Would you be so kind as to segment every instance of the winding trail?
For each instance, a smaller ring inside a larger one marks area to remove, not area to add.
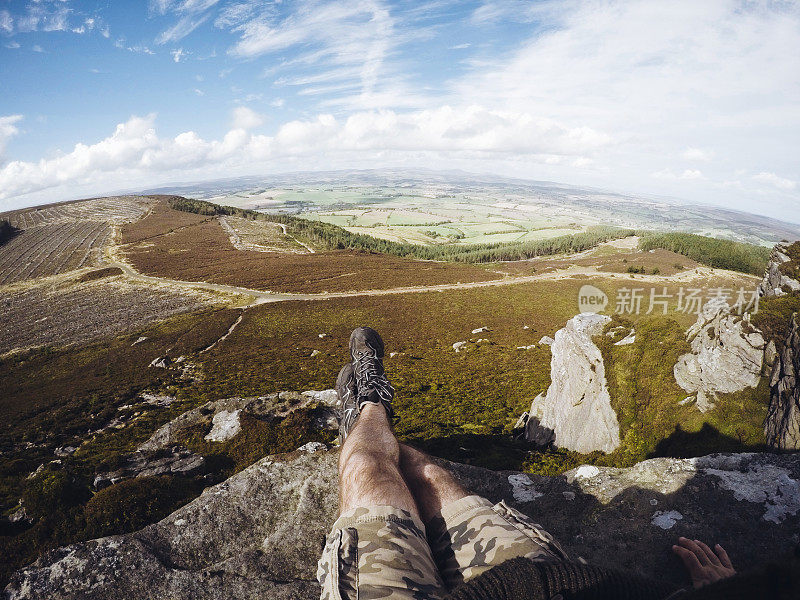
[[[292,235],[288,234],[287,227],[285,224],[279,223],[277,224],[282,228],[283,234],[292,239],[299,244],[308,250],[308,252],[313,254],[317,252],[309,245],[301,241]]]
[[[760,278],[730,271],[702,267],[670,276],[638,275],[633,279],[624,274],[599,271],[594,267],[582,267],[574,266],[545,273],[523,276],[514,276],[493,280],[474,282],[402,287],[384,289],[337,292],[307,293],[294,293],[257,290],[250,288],[205,282],[183,281],[141,274],[126,263],[118,260],[107,265],[120,268],[127,276],[140,281],[170,284],[188,288],[209,290],[223,293],[248,295],[254,298],[247,306],[296,300],[309,301],[366,296],[379,296],[397,294],[434,292],[514,285],[542,281],[555,281],[581,276],[626,280],[635,284],[644,283],[658,283],[662,284],[689,283],[721,275],[758,281]]]

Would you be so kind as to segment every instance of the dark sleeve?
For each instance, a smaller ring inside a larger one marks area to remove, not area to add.
[[[518,558],[506,562],[457,588],[450,596],[454,600],[550,600],[559,593],[565,598],[580,600],[662,600],[677,590],[675,585],[644,579],[628,573],[569,561],[535,562],[522,558]]]
[[[792,555],[771,562],[761,567],[743,572],[731,577],[692,591],[679,600],[714,600],[718,599],[733,600],[800,600],[800,546],[798,546]]]

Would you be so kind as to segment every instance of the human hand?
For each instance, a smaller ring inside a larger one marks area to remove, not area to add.
[[[678,539],[678,545],[673,545],[672,549],[682,560],[690,576],[694,588],[698,588],[731,576],[736,573],[726,552],[718,543],[715,547],[716,553],[704,543],[698,540],[692,540],[682,537]]]

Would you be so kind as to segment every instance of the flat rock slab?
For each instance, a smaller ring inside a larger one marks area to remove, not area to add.
[[[85,542],[52,551],[30,566],[15,573],[4,593],[4,599],[71,599],[126,600],[160,598],[183,600],[255,598],[315,600],[320,596],[314,573],[324,538],[335,517],[337,508],[336,451],[269,456],[216,486],[160,522],[135,533]],[[491,471],[465,465],[444,463],[468,489],[496,501],[504,499],[535,519],[558,538],[572,557],[683,584],[685,575],[669,548],[678,536],[689,536],[725,546],[737,568],[744,569],[788,551],[800,541],[800,454],[720,454],[696,459],[651,459],[626,469],[583,466],[559,476],[550,477]]]

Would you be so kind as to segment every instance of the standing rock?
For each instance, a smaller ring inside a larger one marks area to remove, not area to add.
[[[592,336],[602,333],[603,327],[610,321],[610,317],[592,313],[582,313],[569,320],[564,328],[558,331],[551,346],[551,384],[545,396],[533,400],[525,438],[540,445],[550,437],[556,446],[584,453],[600,450],[609,453],[620,445],[619,425],[616,414],[611,407],[601,352],[592,340]]]
[[[784,295],[788,291],[800,291],[800,281],[788,276],[782,272],[781,266],[792,260],[787,253],[789,245],[785,243],[780,243],[775,245],[770,256],[768,265],[763,279],[759,287],[759,294],[767,297]]]
[[[792,320],[792,326],[783,348],[774,364],[770,384],[770,402],[765,423],[765,435],[768,444],[775,448],[785,450],[800,450],[800,388],[797,384],[797,378],[800,373],[800,330],[796,312]]]
[[[676,381],[686,392],[697,393],[697,408],[703,413],[715,407],[716,393],[732,393],[750,387],[757,387],[760,381],[765,345],[763,335],[749,323],[749,313],[742,316],[731,314],[729,305],[721,298],[715,298],[705,304],[697,320],[687,332],[687,338],[691,343],[692,352],[680,356],[673,370]]]

